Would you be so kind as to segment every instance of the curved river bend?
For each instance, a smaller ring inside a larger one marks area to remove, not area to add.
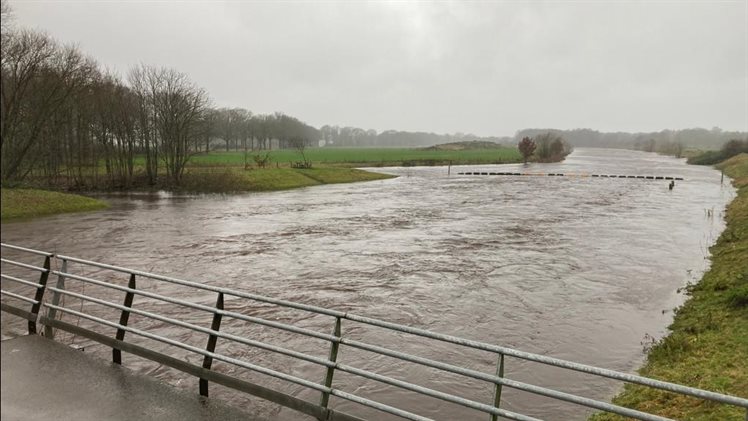
[[[220,196],[127,195],[108,197],[113,207],[101,212],[57,216],[3,225],[1,241],[321,306],[622,371],[632,372],[643,362],[642,343],[645,335],[662,336],[672,317],[672,309],[684,299],[675,291],[697,278],[708,265],[708,248],[723,229],[723,209],[735,193],[713,168],[686,165],[683,160],[634,151],[578,149],[561,164],[453,167],[449,177],[445,167],[376,169],[401,176],[395,179],[353,184],[330,185],[280,192]],[[440,390],[490,403],[493,390],[482,384],[341,348],[341,360]],[[452,404],[417,397],[380,384],[341,375],[335,377],[350,391],[440,419],[482,419],[486,416]],[[608,400],[616,390],[616,385],[509,358],[505,373],[515,379]],[[493,373],[496,362],[486,354],[465,352],[438,342],[402,344],[398,337],[357,326],[346,331],[344,335]],[[588,412],[578,407],[505,389],[501,406],[549,419],[583,419]],[[457,171],[486,170],[684,176],[670,192],[666,181],[557,177],[458,176]],[[326,347],[275,331],[227,326],[228,330],[326,357]],[[296,419],[299,414],[213,386],[211,393],[274,419]],[[329,318],[306,318],[295,312],[273,312],[262,306],[243,304],[245,313],[287,321],[328,333],[331,327]],[[244,348],[231,351],[319,382],[325,376],[319,367],[298,366],[256,350]],[[124,365],[196,391],[196,380],[128,355]],[[268,378],[246,375],[316,402],[316,394]],[[333,407],[378,419],[389,419],[383,415],[333,398]],[[78,338],[68,338],[107,358],[111,351]],[[164,334],[188,335],[161,323],[150,327]],[[3,317],[3,332],[22,328]],[[216,369],[229,372],[233,369],[217,362]],[[214,297],[187,297],[212,303]],[[204,346],[202,336],[194,344]]]

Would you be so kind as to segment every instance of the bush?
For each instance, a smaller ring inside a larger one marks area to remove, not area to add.
[[[534,138],[534,141],[537,146],[535,153],[539,162],[560,162],[572,151],[571,147],[561,136],[548,131],[547,133],[539,135]]]
[[[748,284],[744,284],[744,285],[734,288],[727,293],[725,297],[727,302],[731,307],[736,308],[742,308],[748,306]]]
[[[725,159],[722,151],[708,151],[693,157],[687,159],[688,164],[701,165],[714,165],[721,162]]]
[[[688,164],[703,165],[714,165],[741,153],[748,153],[748,139],[742,140],[733,139],[724,144],[720,151],[708,151],[694,157],[688,159]]]
[[[312,162],[310,161],[293,161],[295,162],[291,162],[291,167],[297,169],[308,169],[312,168]]]

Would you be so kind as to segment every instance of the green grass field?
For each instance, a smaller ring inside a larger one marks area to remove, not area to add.
[[[4,222],[16,219],[23,219],[40,216],[62,213],[88,211],[102,209],[108,206],[105,202],[99,200],[78,195],[32,189],[17,189],[1,188],[1,206],[0,218]]]
[[[738,195],[728,207],[726,217],[727,227],[711,250],[712,266],[699,283],[688,287],[690,299],[676,311],[670,334],[655,344],[648,353],[646,364],[638,371],[645,376],[727,394],[748,398],[748,154],[740,154],[716,166],[732,177],[734,186],[738,189]],[[701,400],[679,396],[639,386],[627,385],[622,393],[612,400],[616,404],[642,410],[671,418],[693,420],[745,420],[747,410],[724,405],[717,405]],[[599,414],[591,418],[595,421],[622,420],[622,417]]]
[[[521,156],[515,148],[480,149],[466,150],[436,150],[393,148],[308,148],[305,152],[306,157],[316,165],[349,166],[405,166],[428,165],[447,165],[451,160],[453,164],[480,164],[521,162]],[[244,166],[244,152],[225,152],[215,151],[207,154],[200,154],[192,157],[189,166]],[[301,156],[298,151],[285,149],[270,151],[273,167],[277,162],[281,166],[288,166],[292,162],[301,161]],[[254,165],[251,156],[255,153],[264,154],[264,150],[259,152],[250,152],[249,162]]]

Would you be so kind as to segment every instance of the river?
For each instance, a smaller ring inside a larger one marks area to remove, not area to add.
[[[159,273],[330,308],[631,373],[643,362],[645,335],[661,338],[683,296],[677,290],[695,279],[708,267],[708,249],[724,227],[723,210],[735,194],[727,179],[721,186],[719,172],[711,168],[686,165],[683,159],[625,150],[578,149],[562,163],[552,164],[453,167],[449,176],[446,167],[378,168],[399,178],[362,183],[329,185],[278,192],[223,195],[130,194],[107,196],[112,208],[92,213],[61,215],[1,225],[3,242]],[[489,403],[493,392],[487,385],[341,350],[342,360],[431,387]],[[559,370],[509,359],[506,367],[509,378],[608,400],[617,390],[617,384],[564,373]],[[420,399],[387,386],[343,376],[338,379],[357,393],[440,419],[484,419],[488,416],[440,401]],[[438,341],[404,346],[397,338],[361,328],[350,335],[492,373],[497,363],[484,354],[464,352]],[[584,419],[589,410],[505,389],[502,407],[549,419]],[[456,172],[478,170],[683,176],[671,192],[664,180],[551,177],[460,176]],[[297,419],[294,412],[217,388],[212,395],[253,409],[272,419]],[[180,387],[197,390],[195,380],[136,358],[127,367],[156,375]],[[252,333],[302,351],[308,346],[301,340],[264,331]],[[333,398],[334,408],[384,420],[383,414]],[[329,319],[302,319],[292,321],[329,333]],[[322,380],[320,369],[290,367],[294,374]],[[317,394],[293,387],[287,390],[316,402]],[[87,343],[87,351],[110,355],[106,348]],[[3,316],[4,333],[13,329]]]

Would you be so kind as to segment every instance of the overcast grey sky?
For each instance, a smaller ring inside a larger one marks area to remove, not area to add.
[[[348,125],[365,128],[475,133],[481,135],[511,135],[520,128],[591,128],[606,131],[649,131],[695,127],[748,131],[748,1],[590,2],[386,2],[296,2],[36,1],[10,0],[17,24],[43,29],[62,41],[75,43],[105,66],[124,74],[131,65],[141,63],[173,67],[188,74],[210,93],[216,106],[240,106],[262,114],[280,110],[318,127],[324,124]]]

